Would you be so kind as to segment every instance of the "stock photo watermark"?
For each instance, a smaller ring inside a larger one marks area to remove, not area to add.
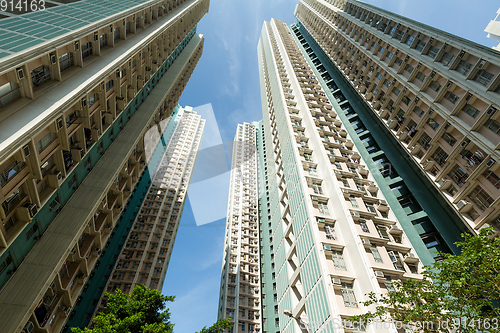
[[[410,331],[427,330],[435,331],[436,330],[448,330],[451,332],[456,332],[460,329],[466,328],[474,328],[479,330],[484,329],[499,329],[499,318],[484,318],[478,319],[470,318],[454,318],[449,320],[436,322],[430,321],[415,321],[405,322],[394,320],[383,321],[371,319],[367,321],[354,321],[337,318],[333,318],[332,320],[325,322],[308,322],[302,319],[299,322],[299,327],[308,331],[316,332],[321,332],[330,322],[333,329],[357,329],[364,331],[369,328],[380,329],[409,329]]]

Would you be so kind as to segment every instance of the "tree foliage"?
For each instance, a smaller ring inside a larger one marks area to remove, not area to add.
[[[93,322],[94,326],[92,329],[86,328],[72,328],[72,333],[173,333],[174,324],[170,323],[170,312],[166,306],[167,302],[173,302],[176,296],[162,296],[160,291],[148,288],[143,285],[137,285],[130,294],[124,294],[121,290],[117,289],[114,294],[106,293],[108,300],[105,307],[105,311],[99,313],[95,318]],[[204,327],[199,333],[221,333],[225,332],[225,328],[229,328],[233,325],[227,320],[218,320],[215,324],[208,328]]]
[[[375,310],[351,319],[356,320],[370,320],[375,321],[404,323],[425,331],[431,331],[430,327],[439,332],[449,332],[448,328],[455,333],[500,332],[500,313],[498,307],[500,296],[500,238],[493,238],[493,228],[482,229],[479,236],[463,234],[464,240],[455,244],[461,249],[461,255],[456,255],[441,253],[445,260],[424,267],[423,280],[409,279],[405,281],[392,282],[395,290],[383,295],[372,293],[368,294],[368,301],[362,303],[366,306],[372,306]]]
[[[143,285],[137,285],[130,294],[124,294],[121,290],[117,289],[114,294],[106,293],[108,300],[105,307],[105,311],[99,313],[95,318],[93,322],[94,326],[93,329],[83,328],[72,328],[73,333],[147,333],[172,333],[174,325],[169,321],[170,317],[169,310],[165,311],[167,302],[174,301],[175,296],[162,296],[160,292],[156,290],[147,288]]]

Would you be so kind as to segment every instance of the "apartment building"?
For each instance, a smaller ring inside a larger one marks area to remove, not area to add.
[[[274,19],[264,23],[258,48],[263,114],[263,119],[257,128],[259,167],[259,197],[263,332],[312,331],[333,332],[335,324],[368,310],[361,303],[368,292],[383,293],[393,289],[392,281],[419,278],[422,264],[414,249],[338,115],[343,110],[337,105],[332,105],[295,40],[291,29],[283,22]],[[362,328],[346,325],[345,331],[357,331]],[[366,329],[375,333],[375,327]]]
[[[256,133],[257,123],[238,125],[233,145],[227,217],[222,268],[218,318],[222,319],[230,318],[233,325],[231,332],[261,332],[261,321],[260,262],[258,207]]]
[[[151,184],[130,232],[109,279],[105,291],[110,292],[119,289],[126,293],[130,292],[138,283],[161,291],[172,252],[196,158],[203,133],[205,122],[190,106],[179,110],[171,118],[166,127],[166,131],[173,131],[163,157],[156,172],[153,176]],[[101,294],[101,299],[96,311],[103,309],[106,297]],[[151,143],[159,140],[158,132],[154,131]]]
[[[144,170],[150,176],[148,153],[154,151],[148,132],[173,113],[179,98],[202,53],[204,37],[196,32],[196,24],[208,10],[209,1],[129,1],[122,3],[79,1],[62,4],[51,3],[45,11],[4,15],[0,20],[3,31],[0,64],[0,168],[1,172],[0,247],[0,332],[61,332],[84,287],[92,284],[93,270],[99,263],[107,245],[116,240],[132,223],[121,218],[125,207],[140,185],[143,190]]]
[[[494,20],[491,20],[484,31],[488,33],[487,37],[499,42],[499,45],[493,47],[493,49],[500,51],[500,9],[499,9],[496,16]]]
[[[376,119],[410,159],[446,202],[445,209],[452,208],[469,232],[474,233],[486,226],[493,226],[500,231],[500,177],[498,148],[500,143],[500,126],[498,109],[500,104],[500,55],[497,51],[376,7],[355,0],[341,1],[304,0],[299,3],[295,13],[299,22],[349,84],[370,108]]]

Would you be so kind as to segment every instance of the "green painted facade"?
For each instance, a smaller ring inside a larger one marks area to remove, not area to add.
[[[441,195],[387,128],[319,46],[298,20],[291,27],[294,37],[340,118],[390,206],[410,240],[418,255],[424,264],[431,264],[438,256],[437,251],[458,253],[458,248],[453,244],[461,239],[460,234],[466,232],[466,227],[460,218]]]

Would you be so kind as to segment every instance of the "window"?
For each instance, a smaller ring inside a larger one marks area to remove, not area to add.
[[[474,79],[477,82],[484,86],[487,86],[489,82],[490,82],[494,75],[484,70],[479,70]]]
[[[377,231],[380,237],[389,240],[390,238],[387,232],[387,230],[385,226],[377,226]]]
[[[408,36],[408,38],[407,38],[405,43],[410,46],[411,46],[415,39],[413,36]]]
[[[468,196],[471,201],[480,209],[483,211],[487,209],[493,202],[494,201],[492,197],[483,189],[482,189],[480,185],[477,185],[471,192]]]
[[[376,245],[372,245],[370,248],[372,254],[376,263],[383,263],[383,260],[378,250]]]
[[[99,100],[99,95],[98,93],[94,93],[93,95],[89,97],[88,102],[88,106],[90,107],[94,104]]]
[[[391,86],[390,85],[389,79],[388,81],[387,78],[384,82],[384,85],[387,87]]]
[[[353,208],[359,208],[359,206],[356,200],[356,197],[354,196],[350,196],[349,199]]]
[[[494,173],[488,170],[483,173],[483,176],[489,181],[498,189],[500,189],[500,177],[499,177]]]
[[[444,66],[448,67],[454,58],[454,55],[451,54],[445,51],[440,61]]]
[[[2,187],[10,181],[14,176],[18,174],[18,172],[22,170],[26,165],[24,162],[16,161],[9,165],[4,169],[0,175],[0,187]]]
[[[353,288],[353,284],[349,283],[342,282],[341,289],[341,293],[343,300],[344,304],[346,307],[350,307],[357,308],[357,304]]]
[[[400,257],[399,252],[395,251],[388,251],[389,258],[390,258],[393,263],[393,265],[396,270],[405,271],[404,267],[400,259]]]
[[[423,117],[422,116],[424,112],[419,106],[415,106],[414,109],[415,114],[419,117]]]
[[[317,194],[318,194],[322,195],[323,193],[321,185],[317,183],[313,183],[312,185],[314,193]]]
[[[400,94],[400,90],[398,88],[394,87],[393,89],[393,93],[397,96]]]
[[[412,73],[414,69],[414,67],[409,64],[407,64],[404,69],[406,71],[409,73]]]
[[[425,81],[426,75],[425,75],[421,72],[420,71],[416,74],[416,78],[420,81],[422,82]]]
[[[53,132],[50,132],[47,134],[39,141],[37,143],[38,152],[40,153],[46,148],[57,138],[57,134]]]
[[[437,123],[434,119],[430,118],[425,122],[434,130],[435,130],[439,127],[439,123]]]
[[[370,231],[365,220],[364,219],[360,219],[359,224],[363,232],[369,233]]]
[[[404,96],[401,101],[405,104],[408,105],[411,103],[411,99],[409,97],[405,96]]]
[[[329,215],[329,211],[328,208],[327,203],[323,202],[319,202],[318,205],[318,209],[321,214],[325,215]]]
[[[457,100],[458,102],[459,97],[451,92],[449,91],[444,95],[445,99],[449,100],[452,104],[456,104]]]
[[[337,239],[335,230],[333,226],[325,225],[324,229],[325,231],[326,238],[331,240],[335,240]]]
[[[403,60],[401,58],[397,57],[395,60],[395,64],[396,62],[400,67],[402,64]]]
[[[342,168],[341,164],[337,161],[334,162],[334,163],[336,167],[338,170],[342,170]]]
[[[454,183],[458,185],[458,187],[462,187],[463,183],[464,185],[466,180],[469,176],[458,164],[453,167],[453,168],[448,174],[448,176]]]
[[[428,50],[427,55],[431,57],[431,58],[435,58],[439,51],[439,49],[438,48],[434,46],[430,46],[429,51]]]
[[[414,274],[418,274],[418,267],[415,265],[408,265],[409,268],[411,273]]]
[[[393,57],[393,53],[389,52],[387,55],[388,60],[389,59],[392,59]]]
[[[376,210],[373,204],[371,203],[369,203],[365,202],[365,205],[369,212],[374,213],[376,214]]]
[[[396,290],[392,284],[391,278],[387,276],[386,277],[386,281],[385,279],[384,283],[388,292],[396,292]]]
[[[404,32],[400,30],[397,30],[396,33],[395,38],[399,40],[402,40],[403,35],[404,37]]]
[[[440,147],[438,147],[432,157],[435,160],[438,165],[442,167],[446,161],[447,157],[448,159],[448,154]]]
[[[424,48],[426,44],[426,43],[420,40],[418,40],[415,46],[415,48],[416,50],[421,52]]]
[[[347,271],[347,270],[343,256],[343,255],[342,251],[338,251],[334,250],[332,252],[332,259],[335,269],[340,270]]]
[[[347,179],[345,178],[341,178],[341,180],[343,184],[344,187],[350,187]]]
[[[444,133],[442,137],[443,140],[447,142],[450,146],[454,146],[454,144],[455,144],[457,140],[451,135],[448,133]]]
[[[438,82],[434,81],[431,81],[429,85],[429,88],[437,92],[440,90],[441,86]]]
[[[106,92],[110,90],[114,85],[114,80],[109,80],[106,84]]]
[[[310,175],[313,176],[318,176],[316,167],[309,166],[308,169]]]
[[[472,64],[464,60],[461,60],[458,65],[456,69],[456,71],[460,73],[465,76],[466,75],[467,75],[470,70],[472,66]]]
[[[20,93],[19,85],[18,84],[14,82],[10,82],[0,86],[0,107],[3,107],[7,105],[15,100],[19,97],[21,96]]]
[[[6,259],[0,264],[0,275],[12,262],[12,260],[10,255],[8,255]]]
[[[480,112],[480,111],[471,105],[467,104],[466,104],[463,110],[466,113],[473,118],[477,118],[476,117]]]
[[[377,72],[376,78],[380,80],[382,79],[382,74],[378,73]]]
[[[500,123],[494,120],[490,119],[485,123],[484,127],[485,126],[486,127],[495,133],[495,134],[500,135]]]

